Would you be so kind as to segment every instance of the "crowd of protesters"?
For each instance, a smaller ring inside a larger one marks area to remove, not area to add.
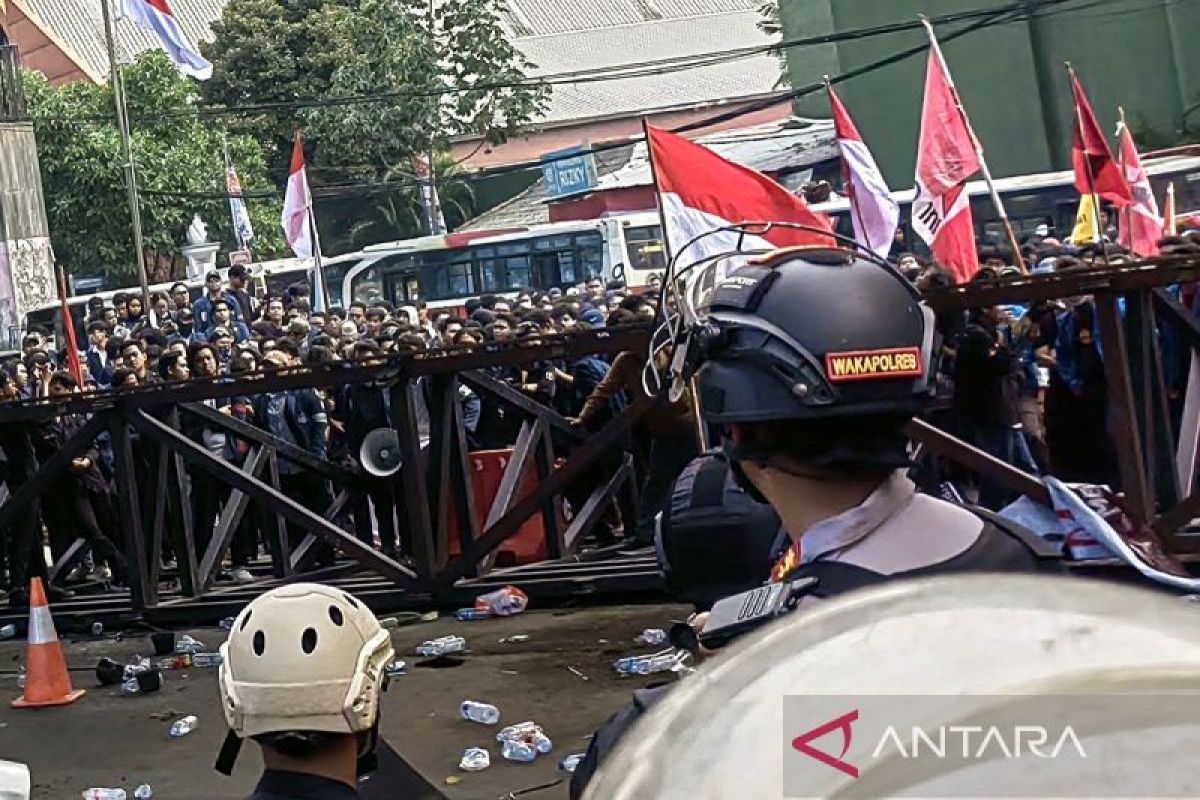
[[[204,292],[195,300],[183,282],[150,297],[150,314],[138,294],[114,294],[111,305],[92,297],[79,337],[82,384],[68,367],[64,351],[53,347],[49,331],[29,330],[23,339],[21,357],[0,372],[0,399],[58,398],[100,390],[277,371],[305,365],[373,361],[395,354],[439,350],[650,321],[657,312],[658,282],[648,292],[630,293],[622,283],[592,279],[574,287],[471,298],[461,307],[438,309],[373,302],[314,311],[307,284],[294,284],[281,296],[254,297],[244,268],[234,266],[225,279],[215,270],[206,276]],[[391,425],[386,388],[375,384],[356,384],[328,389],[304,388],[204,401],[211,408],[258,427],[324,460],[354,466],[369,431]],[[69,577],[95,577],[118,584],[126,581],[125,541],[115,511],[113,452],[106,433],[83,457],[76,459],[52,489],[53,496],[71,496],[71,504],[42,503],[40,510],[55,561],[61,558],[78,534],[88,541],[88,556]],[[627,353],[613,365],[598,356],[489,369],[490,376],[563,414],[584,430],[595,429],[639,394],[642,359]],[[402,500],[391,481],[363,474],[339,523],[389,556],[402,558],[409,553]],[[10,490],[14,490],[85,423],[84,416],[67,414],[36,426],[2,426]],[[520,419],[503,404],[463,387],[459,394],[468,445],[471,450],[511,448],[520,430]],[[201,469],[189,469],[190,497],[196,552],[204,553],[230,489]],[[9,571],[18,602],[28,572],[45,573],[37,509],[7,531]],[[653,476],[646,502],[662,504],[672,477],[682,466],[666,443],[683,439],[692,423],[681,417],[672,423],[659,420],[657,430],[670,437],[646,449]],[[282,458],[278,464],[282,493],[323,515],[333,496],[322,475]],[[238,582],[252,581],[248,566],[269,543],[249,511],[232,539],[229,568],[218,577]],[[218,457],[240,466],[249,455],[249,444],[215,426],[183,414],[183,432]],[[629,536],[647,544],[653,526],[650,510],[628,525]],[[149,453],[134,445],[139,486],[152,485]],[[332,547],[314,547],[315,566],[332,560]],[[621,519],[606,519],[609,539],[626,528]],[[295,547],[303,532],[289,529],[288,536]],[[170,546],[163,553],[164,565],[171,566]]]

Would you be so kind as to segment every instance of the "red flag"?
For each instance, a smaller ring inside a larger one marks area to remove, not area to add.
[[[313,258],[314,248],[309,216],[312,200],[307,178],[302,136],[298,130],[295,136],[281,222],[285,233],[285,238],[298,258]]]
[[[58,266],[57,271],[61,308],[62,325],[66,342],[66,353],[68,369],[82,390],[84,386],[84,380],[75,331],[74,321],[71,315],[66,289],[65,277],[62,267]]]
[[[1118,133],[1120,142],[1121,164],[1126,182],[1131,190],[1133,200],[1122,216],[1119,243],[1137,255],[1147,257],[1158,255],[1159,251],[1158,245],[1163,225],[1163,219],[1159,214],[1149,178],[1143,167],[1130,131],[1122,121]]]
[[[771,229],[762,237],[741,237],[759,241],[742,245],[744,249],[810,245],[833,246],[833,237],[824,234],[831,229],[825,218],[812,212],[803,200],[763,174],[724,159],[706,147],[667,131],[646,125],[646,133],[660,202],[667,228],[667,240],[676,253],[696,236],[725,226],[747,222],[795,222],[817,228],[820,232],[781,227]],[[715,235],[704,240],[704,249],[730,250],[736,248],[737,234],[726,237]],[[699,250],[691,250],[698,257],[704,256]]]
[[[1132,193],[1115,160],[1086,95],[1074,71],[1068,67],[1075,107],[1075,122],[1072,149],[1072,158],[1075,175],[1075,186],[1081,194],[1095,194],[1119,207],[1127,206],[1132,200]]]
[[[969,197],[965,189],[966,180],[980,169],[981,163],[974,136],[959,105],[948,71],[936,47],[931,50],[927,69],[916,171],[917,196],[912,205],[912,228],[930,247],[936,262],[953,273],[960,283],[969,280],[979,268]]]
[[[863,246],[883,258],[889,254],[900,215],[899,206],[892,197],[884,178],[851,117],[828,80],[826,84],[833,115],[835,129],[841,155],[844,189],[853,209],[852,219],[856,240]]]

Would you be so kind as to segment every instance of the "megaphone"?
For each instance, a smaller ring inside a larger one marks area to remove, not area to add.
[[[373,476],[382,478],[392,476],[401,468],[402,460],[397,431],[389,427],[382,427],[371,431],[365,436],[359,452],[359,458],[364,470]]]

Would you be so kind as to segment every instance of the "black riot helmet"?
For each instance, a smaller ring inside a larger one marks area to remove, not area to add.
[[[904,462],[902,426],[934,395],[938,345],[933,314],[914,287],[892,268],[842,248],[796,248],[780,250],[736,270],[715,286],[708,304],[707,324],[701,329],[703,362],[698,374],[702,410],[707,421],[715,425],[782,423],[770,426],[793,434],[773,442],[781,450],[811,452],[810,463],[826,466],[851,463],[897,466]],[[763,457],[761,441],[757,453],[731,453],[736,459]]]

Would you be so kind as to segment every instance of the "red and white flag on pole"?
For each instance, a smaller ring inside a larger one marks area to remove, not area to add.
[[[900,215],[899,206],[892,197],[884,178],[852,119],[828,80],[826,84],[832,109],[837,141],[840,148],[845,191],[852,208],[852,218],[856,242],[885,259],[890,251]]]
[[[298,130],[295,136],[289,176],[286,191],[282,216],[282,224],[286,240],[298,258],[312,258],[314,253],[312,232],[310,222],[311,196],[306,174],[302,135]]]
[[[709,149],[680,136],[646,124],[645,129],[658,197],[666,228],[664,232],[669,249],[676,255],[697,236],[731,225],[747,222],[790,222],[803,224],[816,230],[776,227],[765,231],[762,236],[748,236],[732,231],[707,237],[689,248],[683,258],[688,264],[707,256],[737,249],[767,249],[805,245],[833,246],[834,242],[827,219],[811,211],[805,201],[761,173],[726,160]]]
[[[1137,255],[1145,257],[1156,256],[1159,252],[1158,244],[1163,226],[1163,219],[1159,214],[1149,178],[1143,167],[1131,134],[1127,126],[1122,121],[1118,126],[1117,134],[1120,142],[1121,163],[1125,179],[1131,190],[1132,202],[1124,215],[1119,237],[1119,243]]]
[[[1073,69],[1067,65],[1074,99],[1075,121],[1072,149],[1072,156],[1076,187],[1081,194],[1093,194],[1122,208],[1132,202],[1132,193],[1111,151],[1087,97]]]
[[[959,283],[968,281],[979,268],[969,197],[965,189],[966,181],[981,168],[981,163],[973,134],[959,108],[946,66],[936,47],[931,50],[927,69],[916,170],[916,195],[912,208],[912,225],[915,232],[930,246],[935,261],[953,274]]]
[[[212,77],[213,65],[204,58],[196,47],[187,37],[174,13],[166,0],[120,0],[121,13],[139,26],[153,33],[159,40],[172,62],[184,73],[200,80],[207,80]]]

